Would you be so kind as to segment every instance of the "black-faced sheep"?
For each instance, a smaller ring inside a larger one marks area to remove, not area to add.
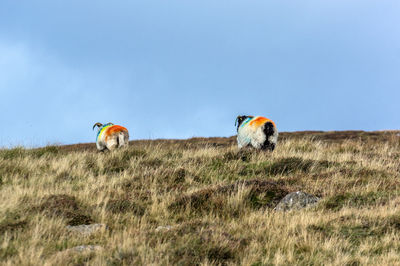
[[[237,137],[238,147],[241,148],[250,146],[257,149],[274,151],[278,138],[278,132],[276,128],[275,123],[271,120],[264,117],[258,116],[238,116],[235,125],[237,125]]]

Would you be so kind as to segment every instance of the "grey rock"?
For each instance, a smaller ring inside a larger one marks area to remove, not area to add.
[[[293,192],[286,195],[278,204],[275,208],[275,210],[280,211],[297,210],[315,205],[320,199],[321,198],[316,197],[316,196],[299,191],[295,192]]]
[[[100,230],[109,228],[104,224],[88,224],[90,225],[85,225],[69,226],[68,224],[67,228],[66,226],[67,230],[85,235],[89,235],[94,233]]]
[[[163,231],[168,231],[172,229],[172,226],[168,225],[166,226],[158,226],[155,230],[156,232]]]
[[[80,245],[82,246],[77,246],[70,249],[69,250],[73,252],[80,252],[91,251],[95,251],[102,250],[102,247],[97,245]]]
[[[74,254],[83,253],[93,252],[103,250],[103,247],[102,247],[98,245],[80,245],[82,246],[77,246],[61,251],[56,253],[53,257],[57,263],[61,263],[65,261],[65,258],[70,256]],[[60,264],[63,265],[65,264]]]

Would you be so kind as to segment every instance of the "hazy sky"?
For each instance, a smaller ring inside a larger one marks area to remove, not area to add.
[[[263,115],[275,121],[279,131],[314,130],[341,130],[352,129],[369,130],[398,129],[400,124],[400,0],[307,0],[299,1],[277,0],[227,0],[177,1],[173,0],[113,1],[1,0],[0,5],[0,105],[0,146],[26,145],[31,146],[59,143],[94,142],[96,134],[91,127],[96,122],[112,122],[126,126],[130,131],[132,139],[155,138],[186,138],[196,136],[230,136],[235,134],[234,120],[238,114]]]

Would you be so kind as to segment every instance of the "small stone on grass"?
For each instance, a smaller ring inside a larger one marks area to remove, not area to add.
[[[84,235],[89,235],[94,233],[100,230],[109,228],[104,224],[90,224],[88,225],[82,225],[72,226],[68,225],[66,228],[70,231],[80,233]]]
[[[79,245],[81,246],[76,246],[59,252],[54,255],[55,261],[59,263],[63,263],[60,265],[64,265],[65,261],[65,259],[75,254],[86,253],[87,253],[104,250],[102,249],[104,248],[98,245]]]
[[[306,192],[296,191],[298,192],[293,192],[286,195],[278,204],[275,208],[275,210],[280,211],[298,210],[304,208],[312,206],[316,204],[316,203],[321,199],[313,195],[305,193]]]
[[[82,246],[77,246],[70,249],[68,250],[75,252],[80,252],[91,251],[95,251],[102,250],[102,247],[98,245],[80,245]]]
[[[166,226],[158,226],[155,230],[156,232],[163,231],[168,231],[172,229],[172,226],[168,225]]]

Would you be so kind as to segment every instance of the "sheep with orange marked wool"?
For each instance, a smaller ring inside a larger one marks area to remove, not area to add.
[[[128,145],[129,141],[129,134],[128,130],[124,127],[118,125],[114,125],[113,123],[102,124],[98,122],[98,123],[94,124],[93,129],[97,126],[98,127],[98,131],[96,139],[96,146],[99,151],[112,150]]]
[[[239,149],[246,147],[253,147],[257,149],[273,151],[276,146],[278,138],[278,132],[274,122],[267,118],[259,116],[238,116],[236,120],[235,127],[237,124],[237,140]]]

